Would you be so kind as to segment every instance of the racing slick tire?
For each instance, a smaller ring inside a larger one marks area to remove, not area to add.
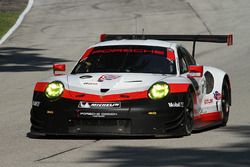
[[[191,135],[194,125],[194,98],[193,93],[189,91],[187,94],[184,105],[184,126],[185,134],[186,136]]]
[[[223,83],[222,92],[221,102],[222,112],[222,124],[220,125],[225,126],[226,126],[228,121],[230,108],[229,100],[230,98],[229,86],[227,82],[224,81]]]

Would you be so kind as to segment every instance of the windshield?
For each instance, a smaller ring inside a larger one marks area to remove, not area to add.
[[[167,48],[162,47],[146,46],[127,46],[121,45],[123,46],[109,46],[97,47],[93,49],[87,58],[82,58],[75,67],[71,74],[86,73],[97,73],[101,72],[124,73],[148,73],[171,74],[176,74],[176,70],[175,61],[167,59]]]

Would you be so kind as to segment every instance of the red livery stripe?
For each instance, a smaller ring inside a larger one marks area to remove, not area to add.
[[[175,84],[169,84],[170,88],[170,93],[178,93],[187,92],[189,87],[189,84],[185,84],[177,83]]]
[[[81,60],[87,58],[90,54],[92,52],[93,48],[88,48],[90,49],[87,49],[85,53],[82,55]]]
[[[37,82],[35,86],[34,91],[43,92],[44,92],[48,84],[48,82]]]
[[[62,97],[66,98],[70,98],[75,100],[90,101],[100,102],[109,101],[118,101],[131,100],[147,98],[147,91],[136,92],[128,93],[119,94],[107,95],[103,95],[105,96],[91,94],[75,92],[73,91],[65,90],[62,96]]]
[[[148,90],[147,90],[136,92],[125,93],[108,95],[100,95],[90,94],[82,92],[71,91],[69,90],[65,90],[62,96],[62,97],[66,98],[70,98],[75,100],[90,101],[100,102],[109,101],[121,101],[128,100],[143,99],[148,98]],[[187,92],[189,85],[187,84],[170,84],[170,93],[176,93]]]
[[[100,95],[90,94],[82,92],[78,92],[65,89],[62,95],[62,97],[71,99],[75,100],[90,101],[100,102],[107,101],[119,101],[128,100],[143,99],[148,98],[148,90],[141,91],[135,92],[126,93],[107,95]],[[176,93],[187,92],[189,85],[187,84],[170,84],[170,93]],[[49,83],[47,82],[37,82],[37,83],[34,90],[40,92],[44,92],[46,88]]]
[[[202,114],[198,116],[197,115],[194,119],[196,120],[205,121],[214,121],[221,120],[221,112],[211,112],[213,113],[208,113]]]

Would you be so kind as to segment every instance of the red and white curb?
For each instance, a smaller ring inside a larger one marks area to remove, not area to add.
[[[13,32],[19,27],[23,20],[26,14],[29,12],[33,5],[34,1],[35,0],[29,0],[27,5],[25,9],[21,14],[17,20],[16,22],[11,28],[0,40],[0,45],[4,43],[5,41],[6,40],[7,40],[10,35],[12,35]]]

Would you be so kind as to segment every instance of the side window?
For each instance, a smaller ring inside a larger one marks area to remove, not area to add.
[[[186,60],[185,59],[185,54],[180,48],[180,46],[177,50],[179,59],[180,73],[182,74],[188,72],[188,64]]]
[[[180,64],[180,73],[182,74],[188,72],[188,68],[187,64],[183,58],[182,58],[179,60]]]

